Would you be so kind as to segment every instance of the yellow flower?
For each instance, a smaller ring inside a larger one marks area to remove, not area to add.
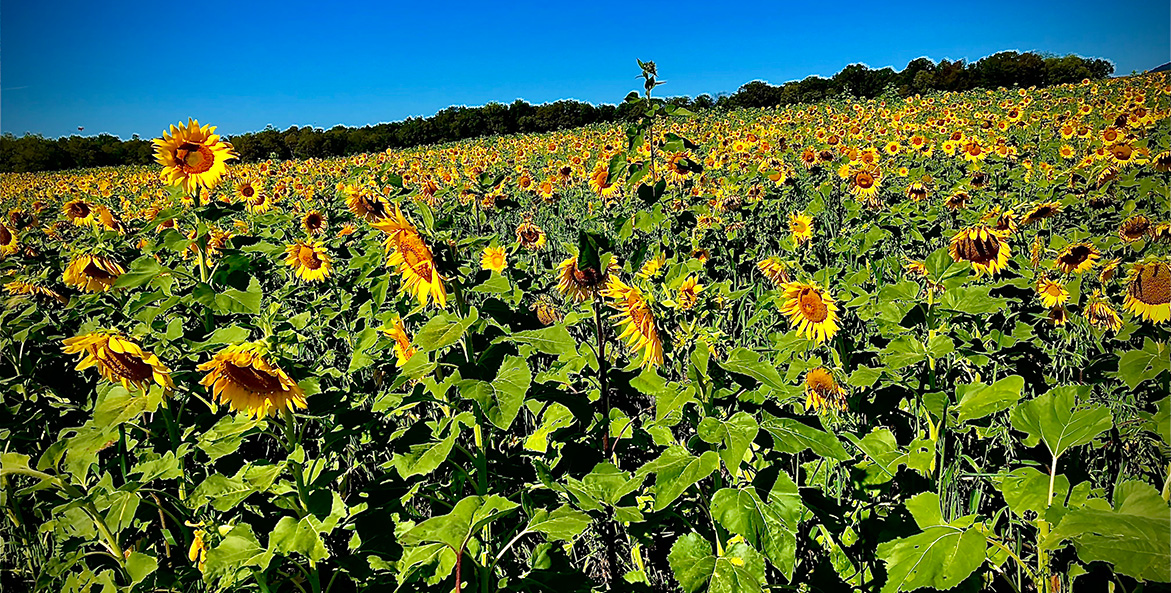
[[[309,235],[317,235],[325,231],[328,225],[327,225],[325,216],[319,210],[313,210],[305,214],[302,220],[302,227]]]
[[[543,298],[531,304],[530,309],[537,314],[538,319],[542,324],[547,326],[556,323],[561,320],[562,316],[554,304],[545,298]]]
[[[0,223],[0,257],[14,253],[19,249],[18,236],[15,230],[10,228],[2,223]]]
[[[484,249],[481,258],[481,265],[483,270],[491,270],[500,273],[508,267],[507,257],[503,248],[489,246]]]
[[[1043,275],[1038,278],[1036,286],[1036,291],[1044,306],[1050,308],[1064,304],[1069,298],[1070,294],[1061,284],[1050,280]]]
[[[50,299],[55,300],[61,304],[66,304],[68,299],[51,289],[39,285],[32,281],[22,280],[13,280],[4,285],[5,290],[15,298],[29,298],[46,301]]]
[[[771,256],[757,263],[757,267],[765,277],[778,286],[786,285],[790,280],[787,270],[786,264],[777,256]]]
[[[411,344],[411,340],[400,317],[396,315],[392,322],[391,329],[384,332],[395,341],[394,350],[396,357],[396,367],[403,367],[417,351]]]
[[[1085,314],[1092,326],[1101,330],[1110,330],[1117,332],[1121,329],[1122,323],[1121,319],[1117,312],[1106,302],[1102,295],[1100,290],[1096,290],[1091,297],[1090,302]]]
[[[299,241],[286,247],[286,255],[285,264],[293,268],[297,277],[307,282],[321,282],[331,274],[332,268],[329,256],[321,241]]]
[[[284,371],[269,361],[266,348],[261,343],[243,343],[229,346],[221,350],[209,361],[198,366],[198,370],[208,372],[201,382],[220,403],[229,405],[231,410],[245,413],[252,417],[271,416],[284,409],[292,411],[294,407],[307,408],[304,392]]]
[[[1062,207],[1060,202],[1047,202],[1038,204],[1031,210],[1027,213],[1020,223],[1021,226],[1027,226],[1044,219],[1055,215],[1061,211]]]
[[[1093,267],[1095,261],[1100,258],[1100,253],[1096,247],[1089,243],[1078,243],[1066,247],[1058,256],[1055,262],[1057,266],[1062,272],[1067,274],[1078,273],[1083,273],[1089,270]]]
[[[696,276],[688,276],[679,288],[677,301],[681,309],[691,309],[697,302],[699,293],[704,289],[704,285],[698,283]]]
[[[156,384],[166,389],[172,389],[174,386],[168,370],[155,355],[144,350],[138,345],[117,331],[111,330],[102,330],[83,335],[65,339],[63,349],[66,354],[82,354],[83,358],[76,367],[77,371],[96,365],[101,375],[109,381],[122,384],[127,390],[138,389],[145,391],[151,383]]]
[[[204,572],[206,568],[207,552],[208,548],[205,540],[206,532],[202,529],[196,529],[193,534],[193,538],[188,555],[189,561],[196,563],[197,567],[200,572]]]
[[[804,213],[790,214],[789,221],[790,230],[799,245],[811,239],[813,234],[812,223],[812,218]]]
[[[665,253],[661,252],[659,254],[645,262],[639,271],[638,275],[643,278],[649,278],[655,276],[666,262],[666,258]]]
[[[539,227],[527,219],[517,227],[516,232],[517,239],[520,245],[530,250],[541,250],[546,244],[547,240],[545,232]]]
[[[63,280],[66,284],[83,290],[87,292],[103,292],[109,290],[115,282],[125,271],[120,265],[105,256],[99,255],[82,254],[72,261],[63,274]]]
[[[200,126],[197,120],[190,119],[187,125],[171,126],[169,132],[165,132],[162,138],[153,140],[155,148],[155,158],[164,168],[162,177],[168,185],[182,186],[188,195],[194,194],[198,187],[210,189],[218,184],[227,171],[226,161],[237,157],[230,144],[220,141],[220,137],[214,134],[215,126]]]
[[[854,173],[850,180],[850,193],[861,198],[868,198],[873,196],[879,191],[881,182],[881,175],[879,175],[877,170],[864,169]]]
[[[1151,234],[1154,227],[1150,219],[1142,215],[1137,215],[1129,218],[1120,225],[1119,230],[1119,235],[1126,243],[1131,243]]]
[[[961,230],[950,240],[949,253],[954,261],[967,261],[971,263],[976,271],[978,276],[984,273],[995,275],[1006,267],[1011,253],[1010,247],[1001,232],[982,226],[977,226]]]
[[[1166,262],[1154,260],[1134,264],[1130,273],[1124,307],[1133,314],[1153,323],[1164,323],[1171,319],[1171,267]]]
[[[837,321],[837,307],[834,300],[830,294],[815,284],[809,284],[793,282],[786,285],[783,294],[785,301],[781,309],[781,313],[788,316],[797,329],[798,335],[806,337],[820,343],[832,338],[838,330]]]
[[[96,225],[98,213],[95,207],[84,200],[80,199],[75,199],[66,203],[63,207],[63,212],[67,218],[76,226]]]
[[[847,407],[844,390],[837,382],[829,371],[823,367],[818,367],[808,372],[805,378],[806,410],[811,409],[816,412],[833,409],[844,411]]]
[[[663,355],[662,342],[655,326],[655,319],[643,294],[637,287],[628,286],[616,277],[611,279],[606,289],[601,293],[612,301],[608,305],[620,312],[612,319],[625,326],[618,340],[626,340],[630,348],[635,352],[642,351],[641,366],[658,365],[663,364]]]
[[[563,261],[558,267],[559,280],[558,285],[559,292],[563,295],[569,296],[578,302],[583,302],[597,295],[606,285],[610,274],[618,271],[617,258],[612,258],[608,268],[604,271],[593,268],[579,269],[577,255]]]
[[[347,207],[354,215],[362,218],[371,223],[377,222],[389,216],[389,205],[384,198],[372,192],[369,188],[347,185],[343,189]]]
[[[430,298],[441,306],[446,306],[446,291],[436,267],[432,253],[415,228],[403,215],[400,208],[396,207],[395,216],[381,221],[371,226],[388,233],[387,248],[391,251],[387,262],[388,266],[395,267],[402,278],[401,292],[416,298],[421,306],[425,306]]]

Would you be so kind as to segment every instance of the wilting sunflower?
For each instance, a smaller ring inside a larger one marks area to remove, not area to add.
[[[923,183],[915,182],[908,187],[906,194],[908,198],[918,202],[925,201],[929,196],[929,191]]]
[[[562,316],[556,305],[547,298],[542,297],[531,305],[529,309],[536,313],[539,321],[544,325],[549,326],[561,320]]]
[[[971,199],[969,194],[963,191],[959,191],[949,196],[945,202],[945,206],[951,210],[958,210],[966,208],[967,205]]]
[[[954,261],[967,261],[971,263],[976,271],[978,276],[984,274],[995,275],[1005,268],[1011,255],[1011,249],[1001,232],[990,229],[984,226],[976,226],[959,231],[951,240],[949,246],[949,253]]]
[[[193,533],[193,537],[188,556],[190,562],[195,563],[200,572],[206,571],[206,563],[208,547],[205,540],[206,532],[202,529],[196,529]],[[190,524],[188,526],[195,526]]]
[[[229,405],[231,410],[245,413],[252,417],[271,416],[284,409],[307,408],[304,392],[283,370],[269,360],[267,349],[261,342],[230,345],[221,350],[209,361],[198,366],[198,370],[209,373],[200,381],[220,403]]]
[[[66,203],[63,207],[63,212],[69,221],[78,226],[85,226],[97,224],[97,211],[95,207],[82,199],[75,199]]]
[[[645,298],[639,288],[626,285],[615,277],[610,280],[606,289],[602,291],[602,295],[610,299],[609,305],[620,312],[611,319],[619,322],[624,328],[618,339],[627,341],[629,347],[635,352],[642,352],[641,366],[658,365],[663,364],[663,351],[662,342],[655,326],[655,319]]]
[[[1049,310],[1048,317],[1049,321],[1056,326],[1062,326],[1066,324],[1068,320],[1068,310],[1063,305],[1059,305]]]
[[[1171,319],[1171,267],[1164,261],[1148,260],[1136,264],[1131,268],[1124,307],[1133,314],[1153,323],[1163,323]]]
[[[68,285],[90,292],[103,292],[109,290],[115,282],[125,271],[118,263],[102,255],[88,254],[82,254],[72,261],[63,274],[63,281]]]
[[[1154,227],[1150,219],[1142,215],[1136,215],[1129,218],[1121,224],[1118,231],[1119,235],[1125,242],[1129,243],[1137,241],[1150,234]]]
[[[302,216],[302,227],[309,235],[316,235],[320,234],[326,230],[328,226],[324,215],[319,210],[313,210]]]
[[[1038,279],[1035,287],[1036,291],[1044,306],[1050,308],[1063,304],[1069,299],[1069,293],[1062,284],[1050,280],[1042,274]]]
[[[66,354],[82,354],[83,358],[77,365],[76,370],[97,366],[100,374],[109,381],[120,384],[128,390],[136,389],[145,390],[152,384],[156,384],[166,389],[172,389],[174,385],[167,368],[163,366],[155,355],[142,349],[139,345],[117,331],[111,330],[101,330],[83,335],[65,339],[63,349]]]
[[[386,331],[386,334],[395,341],[394,350],[396,357],[396,367],[403,367],[418,350],[412,345],[411,340],[400,317],[396,315],[392,322],[390,330]]]
[[[200,126],[197,120],[190,119],[187,125],[171,126],[169,132],[164,132],[163,137],[153,141],[155,148],[155,157],[159,164],[164,166],[162,177],[167,184],[177,186],[181,185],[189,196],[193,194],[199,186],[210,190],[218,184],[227,171],[226,161],[237,158],[230,144],[220,141],[220,137],[214,133],[215,126]]]
[[[540,250],[546,245],[547,239],[545,232],[539,227],[526,218],[516,229],[517,242],[523,247],[530,250]]]
[[[1117,332],[1121,329],[1122,321],[1117,312],[1107,303],[1102,295],[1101,290],[1096,290],[1090,298],[1090,303],[1086,310],[1085,315],[1092,326],[1100,330],[1110,330]]]
[[[41,285],[35,280],[14,280],[4,284],[5,290],[15,299],[32,299],[38,302],[47,302],[53,300],[61,304],[66,304],[69,300],[50,288]]]
[[[789,228],[795,239],[798,244],[802,244],[812,238],[813,232],[812,223],[812,219],[809,215],[803,213],[792,213],[789,217]]]
[[[815,284],[791,282],[785,286],[783,297],[785,301],[781,309],[782,314],[789,316],[791,323],[796,325],[798,336],[804,336],[819,343],[831,338],[838,331],[837,320],[837,307],[834,300],[830,294]]]
[[[1092,268],[1096,260],[1100,258],[1100,251],[1093,245],[1085,242],[1067,246],[1058,256],[1055,263],[1064,274],[1083,273]]]
[[[1001,233],[1006,237],[1016,231],[1018,226],[1017,217],[1014,209],[1002,210],[1000,206],[996,206],[993,210],[982,216],[981,221],[992,221],[992,229]]]
[[[1053,216],[1060,212],[1062,208],[1060,202],[1046,202],[1038,204],[1028,212],[1020,222],[1021,226],[1027,226]]]
[[[906,257],[907,261],[903,267],[904,271],[909,275],[919,278],[925,278],[929,276],[929,272],[924,262]]]
[[[563,295],[572,297],[575,302],[583,302],[595,296],[606,286],[612,273],[616,273],[619,268],[616,258],[612,258],[606,271],[602,271],[591,267],[579,269],[577,255],[563,261],[558,267],[558,290]]]
[[[507,257],[503,248],[489,246],[484,249],[481,258],[481,265],[483,270],[491,270],[500,273],[508,267]]]
[[[307,282],[321,282],[330,275],[332,270],[331,261],[327,251],[321,241],[309,241],[299,241],[286,247],[286,253],[285,264],[292,267],[297,277]]]
[[[365,187],[346,185],[343,190],[348,209],[356,216],[364,219],[368,222],[374,223],[386,218],[390,215],[389,204],[384,198]]]
[[[688,276],[679,288],[677,302],[680,308],[687,310],[693,308],[697,301],[699,293],[704,289],[704,285],[699,283],[695,276]]]
[[[1099,272],[1099,280],[1102,284],[1106,284],[1113,280],[1121,260],[1120,258],[1114,258],[1106,263]]]
[[[0,257],[14,253],[19,249],[18,236],[15,230],[10,228],[2,223],[0,223]]]
[[[790,278],[785,264],[778,256],[771,256],[757,263],[757,267],[763,275],[777,286],[781,286],[790,283]]]
[[[1171,151],[1164,151],[1155,156],[1152,162],[1152,166],[1156,171],[1163,172],[1171,171]]]
[[[808,372],[805,378],[806,410],[811,409],[819,413],[823,411],[834,409],[844,411],[848,409],[844,390],[837,382],[830,371],[823,367],[818,367]]]
[[[696,259],[702,264],[706,264],[711,256],[710,252],[704,248],[699,248],[691,250],[690,257]]]

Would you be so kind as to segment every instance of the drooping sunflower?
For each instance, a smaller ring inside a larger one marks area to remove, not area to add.
[[[1150,219],[1142,215],[1135,215],[1124,221],[1120,226],[1118,231],[1119,235],[1125,242],[1130,243],[1137,241],[1150,234],[1154,226]]]
[[[777,286],[781,286],[789,283],[790,279],[786,265],[778,256],[771,256],[757,263],[757,267],[763,275]]]
[[[846,411],[847,407],[844,388],[839,385],[830,371],[823,367],[819,367],[809,371],[805,378],[806,409],[819,413],[823,411],[834,410]]]
[[[1020,222],[1021,226],[1027,226],[1053,216],[1060,212],[1062,208],[1060,202],[1046,202],[1038,204],[1031,209]]]
[[[1000,206],[996,206],[993,210],[982,216],[982,221],[992,221],[992,228],[997,231],[1002,233],[1006,238],[1017,230],[1018,224],[1017,217],[1014,209],[1002,210]]]
[[[490,246],[484,248],[481,258],[481,265],[483,270],[491,270],[500,273],[508,267],[507,257],[503,248]]]
[[[530,310],[534,311],[542,324],[548,326],[556,323],[562,319],[562,315],[553,302],[549,298],[542,297],[535,302],[530,306]]]
[[[1171,171],[1171,150],[1159,153],[1152,160],[1152,166],[1156,171],[1163,172]]]
[[[785,301],[780,311],[789,317],[791,323],[795,325],[799,336],[804,336],[819,343],[831,338],[838,331],[837,320],[838,308],[829,292],[814,284],[791,282],[785,286],[783,297]]]
[[[328,226],[324,214],[317,210],[313,210],[302,216],[302,227],[309,235],[318,235],[324,232]]]
[[[699,283],[695,276],[688,276],[680,286],[678,290],[677,302],[680,308],[687,310],[692,308],[698,300],[698,295],[704,289],[704,285]]]
[[[304,391],[280,367],[270,361],[267,349],[261,342],[230,345],[221,350],[208,362],[198,365],[197,370],[208,372],[201,382],[220,403],[229,405],[231,410],[244,413],[251,417],[271,416],[285,409],[292,411],[294,407],[305,409],[307,405]]]
[[[390,330],[386,331],[387,335],[395,341],[394,350],[396,357],[396,367],[401,367],[405,365],[418,350],[411,344],[411,339],[406,330],[402,320],[398,315],[392,321]]]
[[[640,289],[627,285],[617,278],[612,277],[602,295],[610,299],[609,306],[620,311],[611,319],[625,326],[618,339],[626,341],[631,350],[636,353],[641,352],[641,366],[658,365],[663,364],[663,351],[662,342],[655,324],[655,319],[645,298]]]
[[[1121,329],[1122,321],[1118,314],[1106,301],[1102,295],[1101,290],[1095,290],[1090,299],[1090,303],[1086,310],[1085,315],[1092,326],[1100,330],[1110,330],[1117,332]]]
[[[66,284],[83,290],[87,292],[103,292],[109,290],[115,282],[125,271],[118,263],[103,255],[95,254],[83,254],[78,256],[72,261],[63,274],[63,280]]]
[[[908,256],[905,256],[907,260],[903,267],[904,270],[908,275],[919,278],[925,278],[929,276],[929,272],[924,262],[922,261],[912,259]]]
[[[546,235],[543,229],[526,219],[516,229],[517,242],[524,248],[535,251],[541,249],[546,245],[547,239]]]
[[[1123,306],[1133,314],[1153,323],[1164,323],[1171,319],[1171,267],[1166,262],[1157,260],[1148,260],[1134,264],[1128,279],[1127,295]]]
[[[592,298],[605,288],[612,274],[617,272],[619,268],[616,258],[611,258],[610,264],[605,271],[590,267],[582,269],[578,267],[578,259],[576,255],[563,261],[558,267],[558,290],[562,295],[571,297],[575,302],[583,302]]]
[[[332,272],[331,260],[323,244],[319,241],[307,240],[309,241],[298,241],[286,247],[286,253],[285,264],[293,269],[296,276],[305,282],[320,282],[326,279]]]
[[[76,370],[83,370],[95,365],[103,378],[115,383],[119,383],[128,390],[146,390],[151,384],[156,384],[166,389],[173,389],[174,385],[168,368],[163,365],[155,355],[142,349],[139,345],[119,332],[112,330],[101,330],[83,335],[65,339],[63,343],[63,349],[66,354],[82,354],[83,358],[76,366]]]
[[[960,210],[966,208],[971,198],[967,192],[963,191],[959,191],[949,196],[945,201],[945,206],[951,210]]]
[[[666,263],[666,255],[664,252],[660,252],[656,255],[648,259],[641,267],[637,275],[641,278],[651,278],[658,274],[658,273]]]
[[[199,186],[210,190],[218,184],[227,171],[226,161],[238,158],[230,144],[221,141],[219,136],[214,134],[215,126],[200,126],[197,120],[190,119],[187,125],[171,126],[169,132],[164,132],[163,137],[153,141],[155,149],[155,159],[164,167],[162,178],[168,185],[181,186],[188,195],[193,195]]]
[[[370,223],[374,223],[386,218],[390,215],[389,203],[381,196],[375,193],[366,187],[347,185],[343,189],[347,206],[350,212]]]
[[[97,224],[97,212],[93,205],[80,198],[67,202],[63,207],[63,212],[67,219],[77,226],[85,226]]]
[[[0,257],[6,256],[16,252],[19,248],[19,238],[15,230],[10,228],[2,223],[0,223]]]
[[[926,186],[922,183],[918,182],[913,182],[908,188],[906,194],[908,198],[914,201],[921,202],[927,200],[929,196],[929,192]]]
[[[22,279],[20,280],[13,280],[4,284],[5,290],[15,299],[32,299],[40,303],[46,303],[52,300],[65,305],[69,300],[54,290],[40,284],[39,281],[30,279]]]
[[[1050,280],[1042,274],[1038,279],[1035,288],[1038,295],[1045,307],[1050,308],[1063,304],[1069,299],[1070,295],[1063,285],[1057,282]]]
[[[1067,246],[1058,256],[1055,263],[1064,274],[1083,273],[1092,268],[1096,260],[1100,258],[1100,252],[1094,245],[1084,242]]]
[[[813,233],[812,218],[803,212],[801,213],[791,213],[789,217],[789,228],[795,239],[798,244],[803,244],[812,238]]]
[[[1011,255],[1011,248],[1002,233],[982,225],[960,230],[951,240],[949,246],[949,253],[955,262],[966,261],[972,264],[978,275],[986,273],[993,276],[1005,268]]]
[[[1049,309],[1048,318],[1051,323],[1056,326],[1062,326],[1066,324],[1068,320],[1068,311],[1062,304]]]
[[[1108,261],[1099,272],[1098,279],[1102,284],[1106,284],[1112,281],[1114,278],[1118,267],[1121,262],[1121,258],[1115,258]]]

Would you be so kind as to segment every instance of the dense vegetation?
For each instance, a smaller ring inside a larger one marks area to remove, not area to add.
[[[888,67],[876,70],[854,63],[829,79],[816,76],[775,86],[759,81],[749,82],[730,95],[671,98],[670,103],[693,110],[774,107],[817,102],[838,97],[874,98],[886,92],[901,97],[932,92],[1040,86],[1101,79],[1114,73],[1109,61],[1074,56],[1048,57],[1035,53],[1002,52],[971,63],[944,60],[936,63],[927,58],[914,59],[899,73]],[[267,159],[325,158],[455,141],[483,136],[540,133],[602,123],[628,121],[632,115],[629,105],[597,105],[568,99],[538,106],[519,100],[507,105],[493,102],[481,107],[452,106],[428,117],[361,127],[336,126],[329,129],[293,126],[281,132],[270,127],[262,131],[235,135],[229,137],[243,161],[254,162]],[[21,172],[151,163],[151,143],[135,138],[124,142],[111,135],[50,139],[31,134],[20,137],[9,134],[0,137],[0,172]]]

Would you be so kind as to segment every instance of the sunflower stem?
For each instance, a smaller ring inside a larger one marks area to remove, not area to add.
[[[610,448],[609,439],[609,428],[610,422],[609,415],[610,407],[606,368],[606,362],[602,326],[600,304],[599,300],[595,298],[593,302],[594,316],[597,344],[599,383],[600,381],[601,398],[603,409],[603,433],[602,437],[603,445],[603,454],[608,457]]]

